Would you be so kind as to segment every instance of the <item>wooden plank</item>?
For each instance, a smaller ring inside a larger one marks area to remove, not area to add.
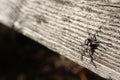
[[[13,24],[18,31],[27,36],[40,43],[44,45],[50,49],[62,55],[85,67],[103,77],[109,79],[115,80],[119,80],[120,78],[120,26],[120,0],[69,0],[26,0],[24,4],[22,4],[22,6],[17,14],[17,16],[13,23]],[[85,41],[87,40],[91,41],[91,36],[93,43],[91,44],[97,47],[90,46],[90,44],[87,45]],[[90,52],[92,51],[94,53],[92,54],[94,65],[91,61]],[[81,55],[85,54],[82,59],[84,60],[81,60]],[[86,50],[87,48],[87,52],[83,52]],[[94,39],[92,38],[96,38],[96,40]],[[96,44],[98,45],[94,45],[94,43]]]
[[[14,22],[16,21],[18,14],[20,11],[19,11],[21,7],[21,5],[23,5],[25,1],[26,0],[0,0],[0,22],[8,26],[13,26]]]

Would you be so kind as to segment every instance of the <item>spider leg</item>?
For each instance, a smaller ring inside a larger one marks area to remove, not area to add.
[[[92,38],[93,38],[94,41],[97,41],[96,34],[94,34]]]
[[[101,42],[99,43],[105,44],[109,47],[114,46],[110,43],[105,42]]]
[[[88,52],[91,60],[92,63],[93,61],[93,52],[91,50],[87,50],[90,52]]]
[[[93,51],[90,50],[92,49],[87,47],[86,50],[87,53],[89,53],[89,56],[91,60],[92,63],[93,61]]]
[[[99,30],[96,30],[94,35],[93,36],[93,40],[97,40],[96,37],[97,35],[98,37],[98,33],[102,31],[101,30],[102,26],[101,26],[97,29]]]
[[[94,60],[93,53],[96,51],[93,50],[89,50],[90,62],[96,67],[95,63],[92,61]]]
[[[98,41],[100,42],[97,42],[105,45],[109,47],[110,47],[114,46],[110,43]],[[98,46],[105,50],[107,49],[101,45]]]

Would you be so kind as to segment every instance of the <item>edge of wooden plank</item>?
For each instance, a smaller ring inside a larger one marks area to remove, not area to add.
[[[74,51],[70,50],[66,47],[62,46],[59,44],[47,39],[41,35],[24,26],[21,26],[18,22],[14,22],[16,23],[14,24],[16,29],[18,30],[19,28],[19,32],[28,37],[43,45],[44,45],[48,48],[62,55],[63,55],[73,61],[79,64],[80,65],[81,65],[94,72],[102,77],[107,78],[105,79],[119,80],[120,78],[120,73],[113,70],[97,62],[94,63],[99,67],[96,67],[91,64],[89,64],[90,60],[86,57],[84,57],[84,61],[81,61],[80,56],[79,54],[78,56]],[[76,56],[69,54],[71,53],[73,53],[77,55]],[[56,47],[54,46],[58,46]],[[59,49],[58,47],[59,46]]]

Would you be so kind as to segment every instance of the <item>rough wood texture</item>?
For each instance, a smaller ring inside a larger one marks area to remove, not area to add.
[[[5,25],[12,26],[15,21],[16,21],[18,14],[20,11],[19,11],[21,7],[21,4],[22,6],[25,1],[26,0],[0,0],[0,22],[4,23]]]
[[[16,27],[13,27],[23,34],[31,38],[44,45],[52,50],[61,54],[72,60],[77,63],[87,68],[105,78],[116,80],[120,80],[120,27],[120,0],[25,0],[0,0],[0,4],[2,7],[4,2],[6,6],[0,9],[0,21],[8,25],[13,25]],[[84,44],[86,39],[87,39],[95,34],[97,30],[98,31],[98,35],[96,35],[97,41],[100,41],[98,48],[99,49],[95,49],[95,51],[93,55],[94,59],[94,64],[95,62],[96,68],[92,63],[91,65],[90,60],[89,53],[85,53],[85,56],[83,56],[83,60],[81,60],[81,55],[86,47],[87,46],[80,46]],[[9,11],[4,11],[4,8],[6,8],[7,6]],[[15,3],[14,5],[12,4]],[[17,8],[15,7],[18,6]]]

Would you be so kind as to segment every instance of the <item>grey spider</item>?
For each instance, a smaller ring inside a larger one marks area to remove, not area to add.
[[[85,40],[83,45],[80,45],[84,48],[82,53],[81,56],[81,60],[83,60],[83,56],[85,56],[85,53],[88,53],[90,57],[91,61],[90,61],[96,68],[96,66],[93,61],[94,59],[93,55],[94,55],[96,48],[97,50],[101,43],[103,44],[105,44],[110,47],[111,45],[112,47],[112,44],[104,42],[98,41],[96,37],[97,37],[99,32],[101,31],[101,27],[99,27],[98,30],[97,29],[93,35],[89,33],[88,32],[89,37]],[[105,49],[106,51],[106,48],[102,48]]]
[[[84,45],[85,49],[83,51],[81,58],[83,61],[83,57],[87,51],[87,54],[88,52],[91,59],[91,61],[94,65],[93,61],[94,57],[93,59],[93,55],[96,49],[98,49],[99,43],[101,43],[97,40],[95,35],[91,36],[91,37],[86,39]]]
[[[96,49],[98,49],[98,47],[101,42],[97,40],[96,36],[97,36],[99,31],[98,30],[94,33],[96,34],[91,35],[89,32],[88,34],[90,37],[85,40],[83,45],[80,45],[84,47],[84,49],[81,55],[81,59],[83,60],[83,56],[85,56],[85,53],[89,53],[90,58],[93,65],[96,66],[93,61],[94,60],[93,56],[95,52]],[[100,26],[99,29],[101,28]]]

